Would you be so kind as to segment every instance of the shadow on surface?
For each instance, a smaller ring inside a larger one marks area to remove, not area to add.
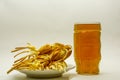
[[[64,74],[62,77],[52,78],[47,79],[49,78],[41,78],[43,79],[37,78],[31,78],[27,77],[24,75],[13,75],[10,80],[71,80],[75,75],[76,77],[76,74],[72,74],[68,73],[69,74]]]

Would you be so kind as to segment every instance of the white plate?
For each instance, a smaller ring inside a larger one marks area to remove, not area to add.
[[[49,78],[58,77],[62,76],[62,74],[76,67],[74,66],[69,64],[67,68],[66,67],[65,71],[49,70],[43,70],[45,71],[38,70],[32,71],[34,70],[16,70],[27,75],[27,77],[36,78]]]

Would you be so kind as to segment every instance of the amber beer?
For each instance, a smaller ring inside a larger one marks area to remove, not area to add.
[[[75,24],[74,27],[74,55],[76,66],[76,72],[79,74],[99,74],[99,63],[101,59],[101,55],[100,51],[101,45],[100,41],[101,29],[100,23],[97,23],[93,24]]]

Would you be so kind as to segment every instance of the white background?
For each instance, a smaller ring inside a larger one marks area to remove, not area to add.
[[[100,65],[100,75],[94,76],[87,76],[77,75],[75,71],[75,69],[63,75],[71,80],[80,80],[78,79],[85,80],[116,80],[120,79],[120,62],[119,64],[120,58],[120,0],[0,0],[0,80],[35,80],[33,79],[29,79],[25,77],[26,76],[19,73],[20,72],[13,71],[11,74],[7,75],[6,72],[11,66],[13,62],[13,56],[14,54],[9,52],[17,46],[24,46],[28,42],[32,43],[32,45],[34,45],[38,48],[42,45],[49,43],[51,44],[55,42],[58,42],[66,44],[71,44],[73,47],[73,28],[75,23],[83,23],[100,22],[101,24],[102,29],[101,40],[102,47],[101,48],[102,59]],[[66,62],[75,65],[73,55],[75,53],[72,53],[71,57],[68,58]]]

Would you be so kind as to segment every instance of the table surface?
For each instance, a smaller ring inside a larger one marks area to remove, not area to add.
[[[78,79],[85,80],[115,80],[113,79],[118,80],[120,78],[120,74],[117,72],[102,72],[98,75],[78,75],[75,71],[75,69],[72,70],[68,72],[64,73],[62,77],[47,79],[37,79],[25,77],[27,76],[18,72],[15,72],[8,75],[4,75],[2,76],[1,74],[0,79],[1,80],[80,80]]]

